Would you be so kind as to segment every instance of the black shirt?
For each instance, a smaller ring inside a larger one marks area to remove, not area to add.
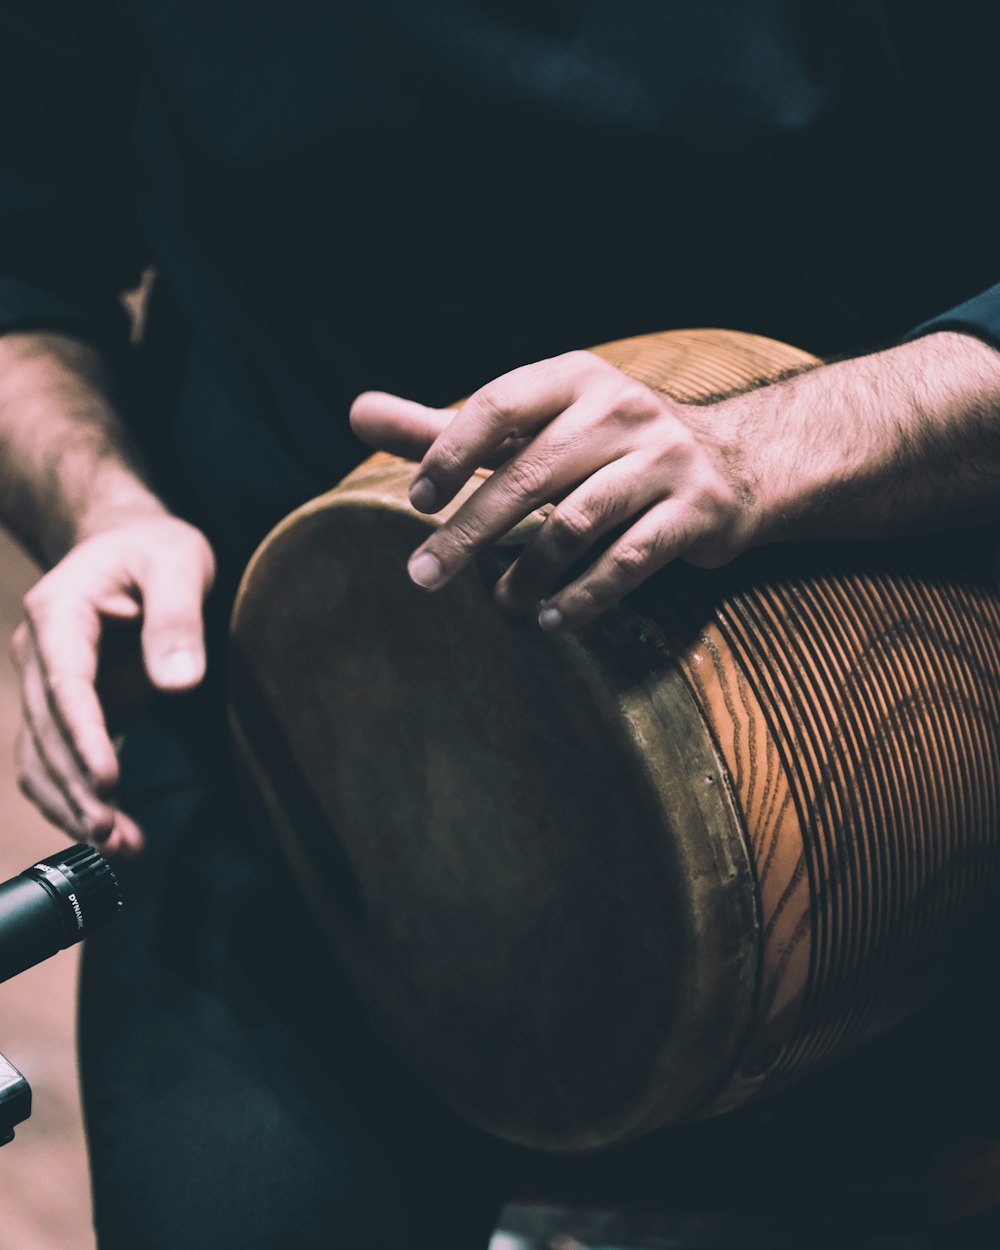
[[[25,1],[3,5],[3,144],[0,173],[0,328],[65,328],[113,346],[126,340],[116,295],[150,262],[160,274],[129,414],[166,494],[213,537],[231,580],[267,527],[302,499],[331,484],[363,453],[347,431],[346,408],[359,389],[383,388],[436,404],[450,401],[508,368],[573,347],[671,326],[717,325],[769,334],[828,355],[889,345],[930,319],[1000,341],[1000,271],[988,184],[996,131],[992,5],[768,0],[531,0],[375,0],[360,6],[302,0],[135,0],[117,5]]]

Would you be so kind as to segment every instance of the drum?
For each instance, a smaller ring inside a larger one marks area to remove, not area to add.
[[[427,1084],[459,1113],[498,1135],[538,1148],[586,1150],[741,1104],[853,1051],[926,1002],[975,951],[996,901],[1000,843],[1000,618],[991,545],[976,539],[758,549],[719,571],[674,564],[578,635],[554,637],[497,610],[490,589],[540,519],[533,515],[443,591],[427,595],[405,577],[406,557],[479,483],[434,519],[412,511],[406,497],[414,466],[380,453],[280,524],[252,559],[237,600],[232,627],[231,725],[251,792],[283,846],[309,907],[376,1022]],[[596,349],[623,370],[685,402],[707,400],[816,363],[801,351],[763,338],[721,331],[688,331],[631,339]]]

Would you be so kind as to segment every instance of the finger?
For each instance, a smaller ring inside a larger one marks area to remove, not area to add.
[[[89,781],[95,794],[105,794],[116,784],[118,776],[117,758],[106,728],[104,716],[95,688],[100,618],[91,606],[77,599],[55,597],[51,600],[26,600],[29,606],[26,622],[28,643],[22,668],[22,676],[35,664],[44,690],[47,707],[63,739]]]
[[[690,505],[667,499],[650,508],[619,538],[609,547],[587,571],[547,601],[539,613],[539,625],[549,633],[580,628],[615,604],[627,593],[686,550],[694,540],[696,531],[696,515]]]
[[[600,422],[607,414],[606,397],[592,391],[576,402],[517,454],[488,478],[443,526],[432,534],[411,556],[408,566],[410,578],[424,589],[437,590],[451,580],[480,548],[496,540],[541,505],[563,496],[619,452],[618,432],[613,426],[602,432]]]
[[[589,352],[575,352],[516,369],[477,391],[462,406],[433,443],[423,459],[410,492],[410,503],[421,512],[436,512],[452,499],[476,468],[490,460],[508,437],[533,432],[569,407],[578,398],[586,382],[607,366]]]
[[[350,410],[350,423],[355,433],[370,446],[411,460],[420,460],[434,441],[455,416],[455,411],[433,408],[383,392],[365,392],[356,398]]]
[[[419,461],[437,437],[456,416],[455,410],[429,408],[415,402],[380,392],[367,392],[358,396],[351,408],[350,418],[354,432],[372,447],[406,459]],[[496,449],[484,457],[479,467],[492,468],[504,463],[527,443],[528,439],[514,435],[507,437]]]
[[[119,591],[99,597],[95,602],[95,606],[102,617],[110,618],[119,621],[129,621],[137,619],[141,614],[141,606],[137,600],[123,591]]]
[[[67,739],[62,722],[54,715],[38,661],[24,665],[21,684],[21,694],[25,725],[32,742],[35,758],[74,814],[79,827],[75,832],[77,836],[103,840],[110,834],[114,821],[114,809],[98,796],[93,779],[85,771],[79,755]],[[103,781],[112,782],[107,774]]]
[[[25,796],[53,824],[78,840],[97,841],[103,854],[133,856],[144,847],[144,836],[134,821],[122,812],[116,812],[110,834],[102,841],[93,838],[80,826],[73,809],[63,792],[49,775],[37,752],[36,746],[27,729],[23,728],[19,736],[17,749],[20,789]]]
[[[603,536],[645,509],[665,491],[653,457],[642,453],[632,453],[600,469],[562,499],[533,534],[522,552],[496,585],[495,596],[504,609],[515,612],[526,610],[539,602],[565,573]]]
[[[19,733],[16,750],[18,773],[18,785],[23,795],[53,824],[77,840],[86,840],[87,830],[81,822],[79,812],[74,809],[63,792],[50,775],[38,753],[35,741],[27,727],[22,727]]]
[[[168,557],[162,551],[141,571],[139,579],[143,606],[142,649],[147,672],[152,684],[162,690],[181,691],[197,685],[205,672],[205,650],[203,620],[204,599],[211,579],[211,568],[192,569],[189,550]]]
[[[106,842],[100,846],[102,853],[109,855],[122,855],[128,857],[136,855],[143,849],[145,841],[143,833],[137,824],[124,813],[119,811],[116,814],[114,827]]]

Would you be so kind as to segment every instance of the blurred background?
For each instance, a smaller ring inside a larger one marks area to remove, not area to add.
[[[79,951],[78,945],[0,985],[0,1051],[22,1072],[34,1091],[32,1116],[16,1129],[15,1140],[0,1151],[0,1250],[94,1250],[88,1178],[77,1083],[74,1041],[75,993]],[[0,880],[4,880],[69,843],[66,837],[43,820],[19,793],[12,756],[19,718],[19,695],[6,644],[21,617],[21,597],[38,575],[35,567],[8,536],[0,531],[0,824]]]

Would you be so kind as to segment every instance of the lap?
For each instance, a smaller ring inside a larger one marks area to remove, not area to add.
[[[302,911],[281,867],[253,838],[217,744],[201,742],[180,713],[173,724],[143,723],[131,738],[125,755],[125,802],[147,832],[147,853],[120,869],[127,906],[119,922],[87,943],[81,992],[81,1067],[101,1250],[240,1247],[413,1246],[484,1246],[518,1160],[515,1152],[460,1123],[415,1084],[371,1030]]]
[[[124,757],[124,801],[147,830],[149,849],[121,870],[128,905],[120,921],[86,943],[81,1003],[81,1064],[101,1250],[287,1247],[473,1247],[486,1244],[498,1209],[511,1192],[590,1203],[685,1210],[788,1210],[886,1228],[938,1216],[949,1184],[949,1150],[967,1138],[995,1141],[996,1095],[980,1061],[956,1066],[944,1056],[993,1045],[985,1005],[968,994],[858,1060],[767,1105],[591,1158],[540,1161],[462,1124],[411,1079],[372,1030],[303,910],[276,854],[254,835],[226,761],[224,723],[195,702],[136,728]],[[909,1150],[916,1139],[930,1148],[920,1163]]]

